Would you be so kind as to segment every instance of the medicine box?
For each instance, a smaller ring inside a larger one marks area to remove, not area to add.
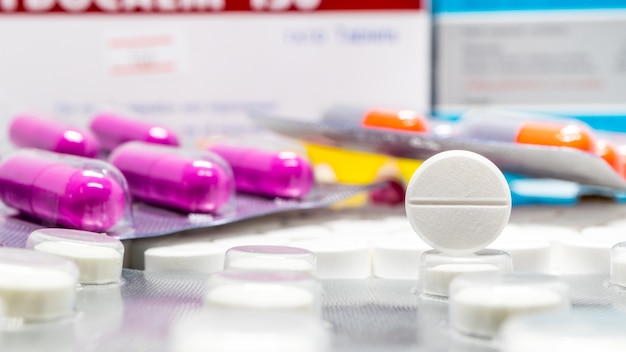
[[[466,1],[462,0],[433,0],[433,14],[435,50],[434,108],[439,116],[455,116],[470,108],[490,107],[523,110],[578,117],[596,128],[621,132],[626,131],[626,0],[588,0],[566,1],[527,0],[518,2],[501,0]]]
[[[334,104],[356,104],[370,106],[397,107],[428,111],[430,100],[430,13],[423,0],[248,0],[0,0],[0,130],[5,131],[12,114],[26,110],[42,111],[84,127],[92,113],[104,106],[112,106],[175,129],[187,142],[215,133],[245,133],[259,129],[247,118],[250,110],[263,109],[304,119],[318,119],[323,111]]]

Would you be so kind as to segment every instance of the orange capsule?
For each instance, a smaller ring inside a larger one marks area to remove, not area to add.
[[[563,124],[554,122],[534,121],[526,121],[520,127],[516,139],[516,143],[569,147],[592,152],[596,152],[596,147],[593,136],[590,131],[583,127],[575,124]]]
[[[384,128],[417,132],[428,132],[428,124],[426,118],[410,110],[390,111],[392,110],[370,110],[364,115],[362,122],[362,127],[379,128]]]
[[[623,175],[624,173],[624,163],[623,156],[619,154],[616,147],[611,143],[605,140],[598,140],[596,143],[596,154],[607,162],[618,174]]]
[[[482,140],[551,146],[568,147],[594,153],[596,152],[595,138],[590,128],[578,121],[561,118],[525,113],[494,111],[470,111],[462,116],[456,129],[457,136]]]
[[[353,107],[343,107],[339,106],[330,109],[324,114],[323,121],[330,123],[345,124],[367,128],[399,130],[414,132],[428,132],[428,122],[427,118],[411,110],[364,109]]]

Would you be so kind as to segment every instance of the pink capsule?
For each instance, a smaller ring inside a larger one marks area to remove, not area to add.
[[[196,153],[176,147],[158,145],[142,142],[128,142],[114,149],[109,157],[110,162],[122,171],[128,182],[131,194],[137,199],[145,202],[186,212],[212,213],[221,210],[232,198],[234,191],[234,183],[230,167],[217,155],[207,152]]]
[[[141,141],[151,143],[178,146],[179,142],[178,138],[173,131],[165,127],[108,113],[100,113],[93,117],[90,126],[91,130],[96,136],[100,142],[104,150],[109,151],[122,144],[131,141]]]
[[[263,150],[257,148],[237,146],[224,144],[209,146],[209,150],[221,156],[232,168],[235,180],[236,189],[240,191],[274,197],[295,198],[303,197],[310,192],[314,184],[314,179],[312,167],[308,161],[295,153],[286,151],[279,152]]]
[[[123,219],[127,210],[127,202],[126,184],[122,175],[108,164],[102,161],[32,149],[22,149],[10,155],[0,163],[0,199],[5,204],[46,225],[57,225],[89,231],[106,231]]]
[[[46,150],[59,153],[69,154],[87,157],[94,157],[98,155],[100,147],[98,140],[88,131],[83,131],[72,127],[58,121],[27,114],[22,114],[15,117],[11,122],[9,128],[9,136],[13,144],[21,148],[34,148]]]

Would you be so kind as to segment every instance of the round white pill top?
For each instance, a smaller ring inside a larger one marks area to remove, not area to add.
[[[511,211],[511,196],[508,184],[501,171],[489,160],[477,153],[459,150],[453,150],[437,154],[426,160],[415,172],[407,185],[405,205],[408,219],[415,232],[429,245],[443,253],[452,254],[469,254],[484,248],[497,238],[508,222]]]
[[[122,271],[124,251],[124,246],[120,240],[101,233],[70,229],[54,228],[45,228],[32,231],[27,240],[26,247],[41,252],[46,252],[64,257],[74,262],[79,269],[79,284],[105,284],[118,282]]]
[[[4,307],[4,311],[0,316],[30,321],[51,320],[72,315],[76,297],[76,287],[78,275],[78,269],[74,263],[59,256],[25,249],[11,248],[0,248],[0,305]]]

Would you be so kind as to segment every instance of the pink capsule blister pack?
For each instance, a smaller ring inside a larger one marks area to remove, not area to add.
[[[32,114],[18,115],[12,122],[10,134],[16,149],[5,156],[0,163],[0,200],[4,206],[5,220],[0,226],[16,230],[1,231],[0,243],[9,247],[23,247],[26,234],[35,228],[57,226],[89,231],[103,232],[120,239],[158,236],[187,229],[210,227],[277,212],[322,207],[378,186],[361,186],[316,184],[311,164],[306,158],[292,151],[219,143],[206,148],[180,146],[179,139],[171,129],[111,113],[99,113],[92,118],[89,130],[77,137],[80,129]],[[74,139],[73,149],[65,147],[73,135]],[[38,139],[32,136],[31,130],[38,131]]]

